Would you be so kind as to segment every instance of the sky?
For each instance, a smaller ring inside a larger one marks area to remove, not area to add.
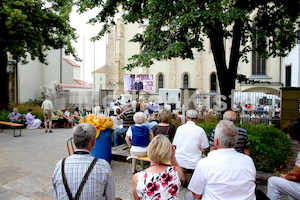
[[[100,10],[101,9],[97,8],[86,12],[80,15],[74,9],[70,17],[70,23],[73,28],[75,28],[79,37],[77,40],[77,43],[73,42],[73,46],[74,46],[79,56],[84,62],[78,62],[74,60],[76,62],[81,66],[81,78],[86,82],[93,82],[93,77],[91,72],[105,65],[106,61],[106,40],[104,36],[100,41],[94,42],[96,43],[90,41],[90,38],[95,35],[101,30],[102,26],[100,23],[94,26],[86,23],[89,19],[97,15]]]

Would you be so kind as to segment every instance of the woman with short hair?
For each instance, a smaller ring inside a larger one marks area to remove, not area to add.
[[[146,121],[146,117],[142,112],[138,112],[134,114],[133,119],[135,123],[135,125],[130,126],[127,131],[125,139],[126,143],[130,149],[130,153],[132,157],[132,172],[133,174],[137,172],[136,169],[136,161],[135,157],[142,157],[147,156],[147,152],[148,148],[147,147],[150,142],[150,136],[148,127],[141,125]]]
[[[142,200],[159,199],[164,199],[177,200],[180,187],[180,180],[182,176],[182,171],[177,162],[175,156],[175,147],[172,145],[167,137],[161,134],[155,137],[150,143],[148,147],[148,157],[150,158],[151,162],[150,166],[147,169],[133,175],[133,191],[134,199],[137,200],[144,199]],[[169,161],[171,162],[171,166],[164,165]]]

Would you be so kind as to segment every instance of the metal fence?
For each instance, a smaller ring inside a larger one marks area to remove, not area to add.
[[[280,106],[281,101],[280,96],[280,92],[273,90],[267,91],[265,90],[261,92],[246,92],[236,91],[232,92],[231,99],[232,104],[231,107],[237,114],[237,117],[240,123],[261,124],[263,123],[268,124],[279,124],[280,120],[280,115],[281,111]],[[197,108],[204,118],[207,115],[218,115],[221,113],[219,108],[222,100],[217,96],[221,95],[217,93],[204,93],[198,92],[197,101]]]

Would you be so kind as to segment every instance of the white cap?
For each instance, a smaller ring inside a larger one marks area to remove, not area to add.
[[[189,110],[186,112],[186,116],[193,119],[196,118],[198,118],[198,112],[195,110]]]

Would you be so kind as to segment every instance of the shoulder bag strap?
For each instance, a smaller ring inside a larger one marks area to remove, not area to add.
[[[94,158],[87,171],[84,176],[78,189],[75,196],[74,200],[79,200],[80,195],[87,180],[98,159],[99,158]],[[69,198],[69,200],[73,200],[72,195],[72,194],[69,187],[67,183],[67,180],[65,175],[64,168],[66,158],[64,158],[62,162],[62,173],[63,183],[65,187],[65,189]]]
[[[69,187],[67,183],[67,180],[65,174],[64,165],[65,167],[65,162],[66,158],[65,157],[62,161],[61,171],[62,175],[63,183],[67,194],[69,198],[69,200],[73,200],[72,195],[72,194]]]
[[[77,200],[79,200],[79,198],[84,186],[85,185],[88,178],[98,159],[99,158],[94,158],[94,159],[90,165],[82,180],[80,185],[77,191],[74,199]]]

